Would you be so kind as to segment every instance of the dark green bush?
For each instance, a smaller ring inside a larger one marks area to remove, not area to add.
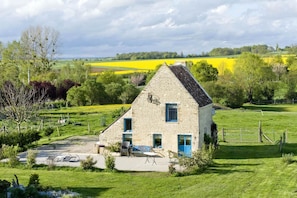
[[[37,188],[38,186],[39,188],[40,183],[39,179],[39,175],[37,174],[31,174],[29,180],[28,186],[33,186]]]
[[[4,145],[2,144],[8,145],[12,145],[16,146],[17,145],[21,148],[25,148],[34,142],[40,140],[41,136],[39,132],[35,130],[29,130],[26,132],[20,132],[22,133],[17,132],[5,133],[0,133],[0,145]]]
[[[11,183],[6,180],[0,180],[0,193],[6,192],[6,190],[10,187]]]
[[[47,127],[46,129],[45,127],[44,134],[44,135],[48,137],[49,141],[50,140],[50,136],[54,131],[55,130],[51,127]]]

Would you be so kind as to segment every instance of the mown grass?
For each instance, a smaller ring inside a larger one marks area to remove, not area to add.
[[[166,173],[142,172],[107,172],[98,170],[93,172],[85,171],[79,168],[61,168],[49,171],[45,168],[37,168],[33,169],[0,167],[0,179],[12,180],[15,173],[18,176],[21,184],[27,185],[30,174],[35,173],[39,174],[41,184],[45,186],[51,186],[57,188],[67,188],[80,193],[85,197],[121,197],[125,196],[132,197],[224,197],[297,197],[297,159],[293,156],[294,162],[291,164],[285,164],[282,160],[278,145],[259,143],[245,144],[220,142],[219,150],[215,154],[214,165],[204,172],[200,174],[181,177],[174,177]],[[235,110],[218,110],[215,115],[214,119],[220,129],[223,127],[229,127],[234,128],[239,127],[246,128],[253,127],[257,128],[259,120],[262,122],[264,131],[279,129],[281,131],[286,128],[289,131],[296,132],[296,127],[293,123],[295,122],[297,114],[295,113],[296,105],[279,105],[257,106],[244,105],[244,108]],[[86,107],[84,108],[73,108],[61,110],[64,113],[70,112],[74,115],[78,114],[77,121],[85,123],[83,116],[87,114],[79,114],[80,110],[86,113],[94,110],[97,113],[96,107]],[[283,147],[283,153],[292,153],[297,156],[297,139],[293,141]],[[73,130],[78,126],[69,125],[69,130]],[[92,122],[96,122],[97,116],[95,116]]]
[[[54,127],[54,133],[50,136],[50,140],[46,137],[42,138],[37,144],[46,144],[50,142],[67,138],[71,136],[90,135],[97,135],[117,118],[114,116],[123,110],[127,110],[130,106],[129,104],[116,104],[114,105],[105,105],[87,106],[71,107],[58,109],[54,109],[44,110],[41,114],[42,120],[42,124],[43,128],[50,127]],[[31,128],[38,129],[41,125],[41,121],[36,121],[30,125]],[[61,119],[66,119],[66,123],[57,123]]]
[[[197,175],[193,175],[181,177],[174,177],[166,173],[142,172],[112,172],[98,171],[92,172],[84,171],[78,168],[53,170],[38,169],[32,170],[26,169],[1,167],[1,179],[11,180],[15,173],[19,178],[20,183],[27,185],[30,174],[36,173],[39,174],[41,184],[45,186],[51,186],[55,188],[66,188],[80,193],[85,197],[121,197],[125,196],[134,197],[171,197],[272,197],[295,197],[297,188],[297,164],[295,163],[288,165],[284,164],[281,159],[281,155],[278,151],[277,146],[257,144],[258,145],[236,145],[221,143],[220,147],[216,155],[215,164],[203,173]]]
[[[248,129],[257,132],[259,127],[259,122],[261,123],[262,131],[268,133],[274,133],[277,138],[281,136],[283,132],[287,132],[289,142],[297,142],[297,126],[295,123],[297,116],[297,104],[291,105],[250,105],[246,104],[243,108],[239,109],[229,110],[217,110],[213,118],[216,123],[217,123],[219,131],[221,132],[223,128],[226,129],[238,129],[236,130],[244,129]]]

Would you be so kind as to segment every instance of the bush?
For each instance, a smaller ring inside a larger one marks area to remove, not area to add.
[[[2,156],[5,158],[9,158],[8,163],[10,167],[14,167],[19,164],[19,160],[17,156],[18,152],[18,146],[14,146],[2,145]]]
[[[30,186],[39,187],[40,183],[39,179],[39,175],[37,174],[31,174],[29,180],[28,186]]]
[[[107,169],[111,171],[115,170],[115,157],[110,154],[106,154],[104,155],[105,161],[105,165]]]
[[[2,193],[6,192],[6,190],[10,187],[11,183],[6,180],[0,180],[0,193]]]
[[[175,169],[174,164],[170,164],[168,167],[169,171],[169,175],[170,173],[171,175],[176,173],[176,167]]]
[[[212,138],[210,137],[211,136],[205,133],[204,136],[204,144],[208,145],[212,142]]]
[[[88,156],[87,155],[86,160],[82,160],[80,163],[80,167],[81,165],[82,169],[87,170],[91,170],[95,167],[93,167],[97,162],[96,160],[95,162],[91,156]]]
[[[112,152],[120,152],[121,144],[121,142],[117,142],[113,144],[112,144],[109,146],[108,147],[109,151]]]
[[[54,131],[55,130],[51,127],[47,127],[44,131],[44,135],[48,137],[49,141],[50,140],[50,136]]]
[[[213,162],[214,150],[213,145],[210,144],[209,146],[203,146],[203,148],[199,150],[193,152],[191,158],[184,156],[179,158],[179,163],[180,165],[185,167],[187,171],[194,171],[194,172],[198,171],[202,171],[206,169],[211,165],[213,164]]]
[[[36,141],[38,141],[41,137],[38,131],[34,130],[28,130],[30,131],[19,133],[20,132],[4,133],[0,133],[0,145],[4,144],[7,145],[12,145],[16,146],[17,144],[20,148],[24,148],[29,145]]]
[[[293,153],[289,153],[287,154],[282,154],[282,162],[286,164],[290,164],[294,162],[294,158],[293,160],[294,156],[294,154]]]
[[[36,164],[36,161],[37,151],[33,150],[28,150],[27,153],[27,159],[26,157],[27,165],[30,169],[31,168]]]

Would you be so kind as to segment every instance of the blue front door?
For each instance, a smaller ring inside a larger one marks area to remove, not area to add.
[[[191,157],[192,145],[192,136],[190,135],[178,135],[178,153],[181,153],[188,157]]]

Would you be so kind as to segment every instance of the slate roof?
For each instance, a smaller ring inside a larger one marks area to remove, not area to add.
[[[186,67],[182,65],[173,65],[168,67],[170,68],[170,69],[175,75],[186,89],[189,92],[199,105],[201,107],[205,106],[212,103],[212,101],[208,94],[205,91],[200,85],[194,78]]]

